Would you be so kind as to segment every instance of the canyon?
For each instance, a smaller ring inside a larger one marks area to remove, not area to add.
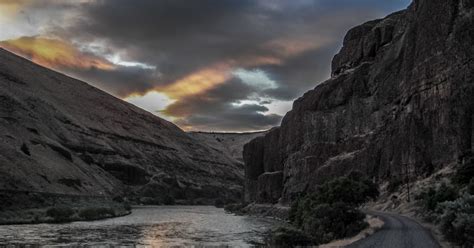
[[[0,48],[0,189],[1,209],[14,209],[27,206],[34,207],[50,206],[55,199],[66,204],[76,201],[88,201],[92,199],[127,199],[132,202],[160,204],[176,202],[182,204],[213,204],[216,199],[223,201],[236,201],[241,199],[243,177],[242,164],[218,150],[198,141],[171,123],[76,79],[42,67]]]
[[[301,194],[309,192],[318,185],[334,177],[347,175],[350,171],[359,170],[380,184],[387,181],[399,179],[415,181],[449,165],[456,164],[471,155],[473,146],[474,66],[474,29],[473,2],[468,0],[416,0],[405,10],[394,13],[382,19],[367,22],[350,30],[345,37],[342,49],[333,59],[331,78],[317,86],[294,102],[292,110],[285,115],[280,127],[272,129],[265,136],[256,138],[244,146],[245,178],[245,202],[289,204]]]

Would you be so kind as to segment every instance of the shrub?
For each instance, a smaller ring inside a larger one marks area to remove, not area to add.
[[[360,206],[363,203],[371,199],[375,199],[379,193],[377,187],[374,183],[362,176],[355,173],[351,173],[348,177],[340,177],[330,181],[316,188],[316,189],[312,196],[313,201],[320,203],[332,203],[343,202],[354,207]]]
[[[175,199],[169,195],[166,195],[163,200],[163,203],[166,205],[174,205],[175,203]]]
[[[115,202],[122,203],[125,201],[123,197],[119,196],[115,196],[112,200]]]
[[[421,204],[421,205],[425,210],[430,211],[432,212],[436,210],[437,206],[441,203],[448,201],[452,201],[456,199],[457,197],[457,192],[454,188],[443,183],[437,188],[430,187],[425,191],[419,194],[416,198]]]
[[[224,208],[225,204],[223,200],[218,198],[218,199],[215,200],[214,205],[215,207],[220,208]]]
[[[467,192],[472,195],[474,195],[474,178],[472,178],[468,186],[467,187]]]
[[[401,178],[397,177],[396,178],[392,178],[389,182],[388,186],[387,187],[387,191],[390,193],[392,193],[398,190],[401,185],[403,184],[403,180]]]
[[[284,247],[305,246],[309,246],[314,245],[314,241],[304,233],[297,229],[289,227],[280,227],[272,232],[267,238],[266,242],[269,247]]]
[[[124,209],[127,211],[131,211],[132,209],[132,205],[131,207],[130,203],[126,202],[124,204],[123,202]]]
[[[232,204],[227,204],[224,206],[224,210],[227,212],[234,213],[239,213],[242,209],[246,207],[246,204],[242,203],[230,203]]]
[[[474,195],[465,194],[458,199],[454,201],[446,202],[440,205],[440,207],[442,210],[442,214],[440,218],[440,222],[441,230],[446,238],[448,240],[463,246],[464,247],[470,247],[474,246]]]
[[[111,208],[99,207],[89,207],[91,208],[87,208],[80,210],[79,215],[82,218],[86,220],[93,220],[111,217],[113,217],[115,216],[115,212]]]
[[[162,200],[160,198],[148,197],[142,197],[139,199],[139,203],[141,204],[150,205],[160,205],[162,204]]]
[[[294,222],[297,226],[301,225],[301,221],[304,216],[304,213],[309,212],[315,205],[324,204],[332,204],[342,202],[351,207],[357,207],[371,199],[375,199],[379,194],[379,192],[376,185],[358,172],[353,172],[346,177],[340,177],[327,182],[316,188],[314,193],[302,197],[300,196],[294,203],[289,214],[290,221]]]
[[[469,183],[472,178],[474,178],[474,158],[470,158],[466,159],[466,162],[462,163],[457,170],[455,175],[453,179],[454,182],[461,185],[465,185]]]
[[[348,176],[334,179],[316,188],[314,193],[301,197],[295,201],[290,210],[289,217],[292,224],[297,227],[302,229],[305,233],[313,238],[315,243],[322,243],[356,234],[368,225],[364,222],[365,215],[356,209],[359,206],[370,199],[376,198],[379,193],[376,185],[359,173],[352,173]]]
[[[74,210],[68,207],[52,207],[54,208],[49,208],[46,212],[47,216],[51,217],[57,222],[62,222],[70,220],[70,218],[75,212]]]
[[[302,228],[304,232],[308,234],[318,243],[326,243],[336,239],[338,239],[354,235],[364,229],[367,225],[364,220],[366,215],[344,203],[341,202],[333,204],[322,204],[316,205],[312,211],[306,214],[302,222]]]

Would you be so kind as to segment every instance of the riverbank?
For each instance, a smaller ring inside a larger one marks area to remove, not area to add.
[[[239,209],[231,209],[229,211],[237,214],[253,216],[257,217],[261,217],[272,218],[280,220],[287,221],[289,216],[290,207],[277,204],[263,204],[251,203]]]
[[[123,207],[109,206],[106,207],[102,206],[74,207],[55,207],[39,209],[29,209],[14,211],[5,211],[0,214],[0,225],[36,224],[47,223],[66,223],[76,221],[89,221],[112,218],[123,216],[131,214],[131,210],[128,210]],[[63,217],[63,213],[71,213],[70,216]],[[58,213],[53,217],[50,213]]]
[[[127,215],[131,213],[131,208],[126,202],[119,202],[121,199],[114,200],[109,197],[89,195],[76,195],[58,194],[38,192],[12,191],[0,191],[0,225],[25,224],[52,223],[62,223],[76,221],[85,221],[103,219],[117,217]]]

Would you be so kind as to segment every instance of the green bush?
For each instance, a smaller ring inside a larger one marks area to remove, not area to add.
[[[371,199],[375,199],[379,194],[379,192],[376,185],[358,172],[353,172],[347,177],[340,177],[327,182],[317,187],[313,193],[299,198],[293,204],[290,210],[289,217],[291,222],[298,226],[301,226],[305,213],[310,212],[316,205],[323,204],[333,204],[341,202],[353,208],[357,207]]]
[[[458,199],[454,201],[446,202],[439,205],[442,210],[442,214],[440,218],[440,222],[441,230],[446,238],[448,240],[463,246],[464,247],[474,247],[474,196],[469,194],[465,194]]]
[[[272,232],[267,238],[266,242],[269,247],[286,247],[303,246],[305,247],[314,245],[314,241],[304,233],[298,229],[287,227],[280,227]]]
[[[132,210],[132,206],[127,202],[125,202],[124,204],[123,202],[124,209],[127,211],[131,211]]]
[[[224,206],[224,210],[227,212],[234,213],[239,213],[242,209],[246,207],[247,205],[243,203],[230,203],[232,204],[227,204]]]
[[[220,200],[219,198],[215,200],[214,205],[216,208],[224,208],[225,204],[225,203],[221,198]]]
[[[467,185],[467,190],[469,194],[474,195],[474,178],[472,178],[468,186]]]
[[[389,183],[387,187],[387,191],[390,193],[392,193],[398,190],[403,183],[403,180],[401,178],[397,177],[396,178],[392,178],[389,182]]]
[[[365,215],[356,209],[359,206],[370,199],[376,198],[379,193],[376,185],[359,173],[355,172],[346,177],[337,178],[327,182],[322,185],[317,187],[313,193],[302,197],[295,201],[290,210],[289,217],[291,222],[295,227],[300,228],[313,239],[316,244],[325,243],[335,239],[343,238],[357,233],[368,225],[364,222]]]
[[[379,193],[376,185],[372,182],[361,175],[356,176],[356,173],[352,173],[347,177],[340,177],[330,181],[318,187],[311,198],[318,203],[332,203],[343,202],[354,207],[360,206],[361,204],[366,202],[371,199],[375,199]]]
[[[459,166],[453,179],[454,182],[461,185],[465,185],[469,183],[472,178],[474,178],[474,158],[470,158],[466,159],[466,160],[463,164],[459,165]]]
[[[79,216],[82,218],[86,220],[95,220],[105,218],[114,217],[115,213],[113,209],[109,208],[101,207],[91,207],[89,208],[81,209],[79,212]]]
[[[68,207],[52,207],[54,208],[49,208],[46,212],[47,216],[51,217],[55,220],[54,221],[60,222],[69,221],[71,217],[75,212],[74,210]]]
[[[175,199],[169,195],[166,195],[163,199],[163,204],[166,205],[174,205],[175,203]]]
[[[456,189],[443,183],[437,188],[431,187],[419,194],[416,198],[424,209],[428,211],[434,212],[439,204],[448,201],[452,201],[456,199],[458,194]]]
[[[364,220],[366,215],[344,203],[340,202],[339,203],[329,204],[321,204],[314,206],[314,209],[306,214],[302,222],[302,227],[303,231],[312,237],[319,244],[354,235],[367,227],[367,224]]]

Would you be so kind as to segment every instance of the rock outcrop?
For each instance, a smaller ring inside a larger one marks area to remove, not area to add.
[[[343,47],[333,60],[331,78],[295,101],[292,110],[286,114],[280,127],[272,130],[264,137],[255,139],[244,147],[244,156],[246,167],[246,201],[262,201],[260,196],[269,190],[258,186],[268,180],[268,173],[283,173],[282,185],[274,187],[271,191],[280,191],[281,202],[288,203],[300,193],[311,189],[331,177],[344,175],[353,170],[360,170],[379,182],[401,177],[415,180],[458,160],[472,152],[473,145],[474,67],[474,9],[472,0],[415,0],[407,9],[390,15],[383,19],[368,22],[349,31],[344,40]]]
[[[243,173],[241,166],[207,145],[198,142],[173,124],[97,89],[85,83],[39,66],[0,48],[0,192],[6,192],[10,195],[14,192],[32,192],[36,194],[61,195],[115,196],[122,195],[138,200],[145,198],[157,203],[172,199],[181,200],[185,203],[213,203],[214,199],[226,200],[231,199],[236,200],[241,198]]]

